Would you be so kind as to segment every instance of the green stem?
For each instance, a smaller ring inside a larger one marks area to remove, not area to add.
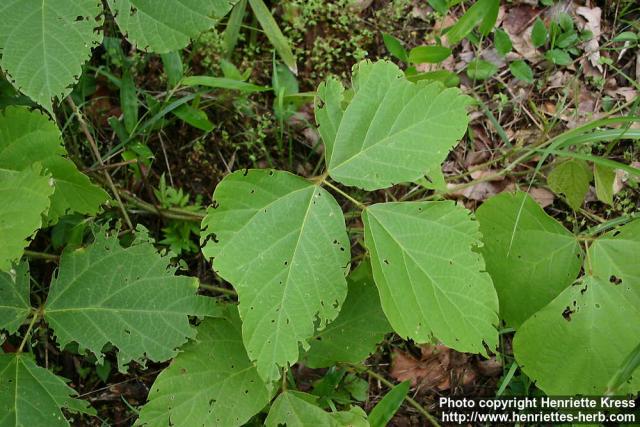
[[[30,258],[35,259],[41,259],[53,262],[59,262],[60,257],[59,255],[51,254],[40,252],[28,250],[24,250],[24,255]]]
[[[355,199],[346,193],[336,186],[332,184],[329,181],[325,180],[322,183],[344,197],[362,210],[366,209],[366,205],[363,203]]]
[[[231,296],[236,296],[237,298],[237,292],[233,290],[213,285],[205,284],[201,283],[199,284],[200,288],[208,290],[225,294]]]
[[[41,309],[39,309],[35,311],[34,310],[31,321],[20,345],[17,351],[18,354],[22,352],[27,341],[36,322],[40,316],[41,312]]]

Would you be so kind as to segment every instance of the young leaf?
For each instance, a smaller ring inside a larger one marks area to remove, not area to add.
[[[205,299],[196,295],[198,287],[197,279],[174,275],[175,268],[169,268],[169,259],[158,254],[150,242],[137,241],[128,248],[121,247],[117,236],[106,236],[97,231],[94,243],[85,248],[63,253],[57,275],[52,279],[49,294],[45,306],[45,318],[53,330],[61,347],[73,341],[92,352],[101,362],[103,347],[109,342],[119,349],[118,358],[120,370],[127,362],[140,360],[145,356],[152,361],[163,361],[177,355],[177,348],[195,335],[195,330],[190,326],[188,316],[206,314],[201,312]]]
[[[120,103],[123,115],[126,132],[131,134],[137,125],[138,124],[139,108],[137,91],[129,63],[125,63],[120,86]]]
[[[2,244],[0,244],[0,271],[8,271],[11,267],[13,262],[17,261],[22,255],[23,250],[28,244],[28,239],[42,226],[42,215],[46,213],[50,205],[50,198],[54,190],[49,177],[40,175],[40,165],[26,168],[20,172],[13,172],[0,169],[0,236],[2,236]]]
[[[71,426],[62,412],[63,408],[74,413],[84,413],[91,414],[96,412],[89,408],[87,402],[76,399],[77,392],[66,385],[65,381],[48,370],[37,366],[28,354],[0,354],[0,426],[32,426],[65,427]]]
[[[198,326],[196,339],[182,347],[181,352],[174,360],[157,378],[151,388],[147,404],[141,410],[136,426],[161,427],[172,425],[178,427],[203,426],[207,427],[224,426],[241,426],[268,404],[271,396],[248,357],[242,341],[241,324],[236,307],[228,307],[226,318],[208,319]]]
[[[139,48],[159,53],[166,53],[181,49],[188,45],[190,39],[213,26],[230,11],[235,1],[231,0],[165,0],[161,2],[150,2],[146,0],[108,0],[109,6],[122,33],[126,34],[128,40]]]
[[[563,50],[559,49],[551,49],[545,53],[545,58],[553,63],[557,65],[562,65],[562,66],[571,64],[572,60],[569,54]]]
[[[183,79],[182,84],[186,86],[203,86],[222,89],[233,90],[250,93],[255,92],[261,92],[270,90],[270,88],[253,84],[246,82],[234,79],[223,77],[199,76],[191,76]]]
[[[101,204],[108,199],[108,195],[99,187],[92,184],[87,176],[79,172],[71,160],[67,159],[60,132],[55,124],[42,114],[37,111],[31,111],[24,107],[9,107],[0,114],[0,168],[8,170],[19,171],[26,169],[36,162],[40,163],[52,176],[55,188],[48,214],[49,223],[56,223],[59,217],[71,212],[76,212],[84,214],[95,215]]]
[[[475,4],[470,7],[467,11],[449,30],[446,34],[447,39],[451,45],[455,45],[463,39],[472,31],[474,27],[479,26],[480,31],[484,36],[488,35],[495,24],[498,14],[500,4],[499,0],[478,0]]]
[[[494,43],[497,51],[499,55],[504,56],[512,50],[512,44],[511,40],[509,36],[505,31],[501,29],[496,29],[494,36]]]
[[[28,317],[31,310],[30,297],[30,284],[29,267],[27,263],[23,262],[17,266],[15,270],[8,273],[0,272],[0,330],[5,330],[10,334],[15,333],[22,324]]]
[[[429,63],[438,63],[443,61],[450,56],[452,52],[451,49],[443,46],[419,46],[414,48],[410,51],[408,59],[410,63],[416,64]]]
[[[362,213],[365,230],[365,243],[370,253],[374,278],[379,291],[383,309],[395,331],[404,338],[410,338],[420,343],[430,342],[434,336],[449,347],[463,352],[486,353],[483,342],[491,349],[497,347],[498,300],[490,276],[485,271],[484,260],[473,250],[480,245],[478,224],[472,220],[468,211],[450,202],[413,202],[409,203],[387,203],[370,206]]]
[[[525,192],[518,192],[514,194],[502,193],[484,202],[476,212],[484,244],[480,250],[486,263],[486,269],[492,278],[500,301],[500,315],[507,325],[516,328],[532,315],[544,307],[574,281],[580,271],[582,264],[579,241],[559,223],[545,213],[541,207]]]
[[[485,80],[495,74],[498,70],[497,66],[492,63],[485,60],[475,59],[468,64],[466,71],[468,77],[474,80]]]
[[[297,391],[286,391],[279,396],[273,404],[265,421],[265,427],[277,427],[283,425],[290,427],[306,427],[310,426],[319,427],[337,427],[349,425],[360,426],[362,421],[362,414],[355,418],[360,418],[360,424],[353,424],[353,414],[358,415],[357,412],[338,412],[330,413],[326,412],[316,405],[317,397]],[[342,417],[348,414],[352,424],[342,424]]]
[[[532,29],[531,40],[534,47],[538,48],[542,46],[546,43],[548,36],[548,31],[542,20],[540,18],[536,18]]]
[[[317,333],[311,341],[311,346],[306,357],[308,366],[312,368],[328,367],[338,362],[359,363],[375,351],[377,345],[391,329],[381,307],[377,289],[374,284],[370,265],[365,261],[355,270],[351,274],[348,279],[349,290],[345,301],[338,317],[323,330]]]
[[[603,165],[594,164],[594,173],[596,194],[599,200],[612,206],[613,205],[614,185],[616,174],[614,169]]]
[[[341,183],[370,190],[385,188],[397,183],[417,180],[427,171],[440,166],[450,150],[464,134],[468,121],[466,108],[470,100],[455,88],[445,89],[441,84],[424,82],[412,83],[405,79],[402,71],[395,65],[386,61],[371,62],[363,61],[358,64],[353,80],[355,95],[344,112],[336,131],[333,143],[328,139],[326,156],[330,176]],[[332,111],[339,112],[338,95],[325,100],[327,113],[331,105]],[[321,129],[327,123],[318,118]],[[336,114],[331,117],[337,119],[340,114]],[[340,94],[339,89],[331,94]],[[325,131],[331,137],[334,133]]]
[[[265,34],[273,46],[283,62],[291,71],[293,74],[297,75],[297,66],[295,57],[291,49],[290,43],[283,34],[263,0],[249,0],[249,4],[256,18],[260,24]]]
[[[399,409],[408,393],[410,386],[410,381],[405,381],[395,386],[378,402],[369,415],[369,420],[371,427],[385,427]]]
[[[233,284],[239,295],[239,308],[243,323],[243,338],[250,359],[256,361],[259,374],[267,383],[280,377],[281,368],[298,361],[299,347],[312,337],[316,328],[321,329],[338,315],[339,309],[346,296],[347,290],[345,277],[350,259],[350,246],[341,209],[333,197],[323,189],[301,178],[286,172],[263,170],[245,170],[228,175],[217,186],[214,195],[215,202],[202,223],[203,254],[208,258],[213,258],[213,269],[224,279]]]
[[[196,108],[189,104],[183,104],[171,112],[180,119],[192,126],[203,131],[208,132],[212,131],[214,129],[214,125],[210,121],[205,111]]]
[[[174,51],[166,53],[160,55],[163,65],[164,70],[167,77],[168,87],[172,88],[176,86],[184,76],[184,70],[180,51]]]
[[[516,60],[509,64],[509,69],[512,75],[518,79],[525,82],[530,84],[533,83],[533,72],[527,63],[523,60]]]
[[[382,33],[383,42],[389,53],[398,59],[403,62],[408,62],[408,55],[401,41],[391,35],[386,33]]]
[[[102,3],[98,0],[45,0],[38,2],[18,0],[5,0],[0,3],[0,48],[2,52],[0,64],[15,87],[52,113],[52,99],[59,101],[69,94],[82,72],[82,64],[91,57],[91,49],[101,43],[102,35],[98,29],[102,26]]]
[[[579,210],[589,189],[589,184],[592,177],[591,172],[587,164],[584,160],[572,159],[556,165],[547,177],[547,181],[550,188],[558,195],[563,194],[570,207],[574,210]]]

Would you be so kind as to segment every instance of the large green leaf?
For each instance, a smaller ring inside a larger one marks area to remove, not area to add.
[[[324,105],[317,117],[323,137],[327,144],[327,162],[330,176],[341,183],[370,190],[385,188],[397,183],[418,180],[428,171],[439,167],[449,152],[465,132],[468,121],[466,110],[469,100],[456,88],[447,89],[439,83],[424,81],[413,83],[405,79],[402,71],[395,64],[385,61],[372,62],[364,61],[356,67],[353,78],[355,94],[343,114],[340,106],[342,89],[337,81],[329,79],[318,95]]]
[[[0,169],[0,271],[5,271],[10,269],[13,262],[17,261],[21,256],[24,248],[28,245],[28,239],[42,226],[42,215],[46,213],[50,205],[50,198],[54,190],[49,177],[40,175],[40,165],[35,165],[20,172],[14,172]]]
[[[101,42],[102,4],[100,0],[3,0],[0,5],[0,48],[2,55],[0,64],[17,88],[52,113],[52,99],[62,100],[69,93],[82,72],[82,64],[90,58],[92,48]]]
[[[320,329],[336,317],[347,292],[345,276],[350,259],[350,246],[341,209],[332,196],[320,187],[290,173],[264,170],[246,170],[227,175],[217,187],[214,194],[215,201],[202,224],[205,257],[213,259],[214,270],[223,278],[233,284],[239,295],[239,308],[243,323],[243,338],[250,359],[256,361],[259,375],[268,382],[279,377],[281,368],[298,360],[300,343],[304,345],[313,335],[316,328]]]
[[[230,11],[237,0],[108,0],[109,5],[122,32],[126,34],[127,39],[142,49],[148,49],[157,53],[166,53],[183,48],[189,44],[191,38],[212,27]]]
[[[0,330],[5,330],[10,334],[15,333],[21,325],[27,318],[31,310],[30,297],[30,282],[29,267],[27,263],[23,262],[17,266],[17,268],[8,273],[4,273],[0,272]]]
[[[177,355],[177,348],[195,335],[195,329],[189,325],[188,315],[202,315],[204,297],[195,296],[199,285],[194,278],[174,275],[174,268],[169,268],[169,259],[158,254],[150,242],[137,242],[127,248],[121,247],[116,236],[107,237],[98,231],[94,244],[62,255],[57,275],[52,280],[44,310],[45,318],[52,328],[61,347],[73,341],[92,352],[101,360],[103,347],[109,342],[119,348],[118,359],[120,367],[132,360],[141,360],[143,356],[154,361],[163,361]]]
[[[377,345],[391,329],[382,309],[377,289],[374,283],[369,262],[364,262],[348,276],[348,294],[338,317],[323,330],[318,332],[311,342],[311,346],[306,357],[308,366],[314,368],[328,367],[338,362],[359,363],[375,351]]]
[[[78,395],[75,390],[67,386],[64,380],[45,369],[37,366],[28,354],[0,354],[0,426],[33,426],[62,427],[70,425],[62,412],[62,408],[75,413],[93,413],[94,411],[87,407],[87,403],[73,398]]]
[[[371,256],[374,278],[379,291],[383,309],[395,331],[404,338],[410,338],[420,343],[430,342],[434,336],[451,348],[464,352],[486,353],[483,343],[492,349],[497,346],[498,300],[490,277],[485,271],[483,258],[473,250],[481,245],[478,224],[472,220],[468,211],[452,202],[407,202],[378,204],[368,207],[362,215],[365,228],[365,242]]]
[[[549,216],[544,211],[530,196],[523,192],[503,193],[484,202],[476,213],[484,243],[481,251],[499,297],[501,318],[511,327],[517,328],[528,318],[546,305],[571,284],[576,278],[582,266],[581,251],[578,240],[559,223]]]
[[[352,426],[369,426],[361,411],[345,411],[329,413],[317,406],[316,397],[308,394],[296,391],[285,391],[275,401],[271,407],[267,418],[265,421],[265,427],[278,427],[282,425],[289,427],[329,427]]]
[[[241,324],[236,307],[229,307],[227,318],[205,320],[198,328],[196,339],[183,347],[181,352],[167,369],[163,371],[154,382],[149,395],[149,401],[142,409],[136,425],[165,427],[169,426],[241,426],[261,410],[270,400],[270,392],[260,378],[255,367],[248,358],[242,341]]]
[[[9,107],[0,114],[0,168],[10,170],[22,170],[39,161],[45,169],[51,174],[54,180],[55,189],[48,214],[49,222],[56,222],[59,217],[70,212],[76,212],[89,215],[95,215],[100,205],[107,200],[108,196],[101,188],[92,184],[87,176],[78,171],[73,162],[66,157],[66,151],[63,145],[60,132],[54,123],[38,111],[31,111],[24,107]]]
[[[514,343],[514,351],[518,362],[529,376],[537,381],[539,387],[549,394],[571,395],[575,394],[596,395],[605,393],[609,381],[616,373],[627,357],[640,342],[640,267],[637,260],[640,249],[640,220],[636,220],[616,230],[609,232],[592,243],[585,267],[587,275],[582,282],[567,289],[542,310],[525,322],[517,333]],[[640,390],[640,375],[636,375],[616,391],[634,393]]]

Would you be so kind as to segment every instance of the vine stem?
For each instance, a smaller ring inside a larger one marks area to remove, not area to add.
[[[128,227],[133,230],[133,225],[112,179],[107,169],[105,169],[105,165],[95,140],[88,128],[88,126],[82,114],[70,96],[66,98],[68,104],[71,108],[76,116],[81,129],[88,141],[94,156],[98,162],[106,180],[118,204],[124,219]]]
[[[352,203],[362,210],[366,210],[366,205],[363,203],[355,199],[342,190],[325,179],[319,183],[322,185],[325,185],[344,197]]]
[[[31,321],[20,345],[17,351],[18,354],[22,353],[23,350],[34,326],[36,322],[40,316],[41,312],[41,308],[32,313],[34,314],[33,315]]]

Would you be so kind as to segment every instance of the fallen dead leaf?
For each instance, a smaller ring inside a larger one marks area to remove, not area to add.
[[[529,195],[543,208],[547,207],[553,203],[555,199],[555,195],[551,191],[541,188],[534,187],[529,190]]]
[[[543,57],[541,54],[533,45],[531,41],[531,35],[533,23],[541,11],[529,5],[523,4],[509,9],[506,13],[503,22],[503,28],[508,34],[512,42],[514,50],[518,53],[525,59],[531,62],[536,62]]]
[[[588,55],[589,60],[592,66],[602,72],[603,70],[602,66],[599,62],[600,58],[599,41],[601,34],[601,24],[602,10],[598,7],[590,8],[582,6],[576,9],[576,13],[587,21],[582,26],[582,30],[589,30],[594,35],[591,39],[585,43],[585,51]]]

